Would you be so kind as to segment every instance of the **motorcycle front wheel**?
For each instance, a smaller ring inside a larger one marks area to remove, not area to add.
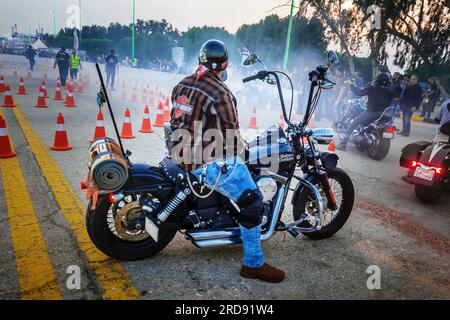
[[[307,237],[314,240],[319,240],[327,238],[339,231],[345,224],[349,217],[352,211],[355,197],[353,184],[351,179],[343,169],[336,168],[335,170],[327,172],[331,188],[333,192],[338,206],[336,210],[332,210],[324,207],[324,211],[321,217],[322,228],[313,232],[303,233]],[[312,218],[317,210],[317,200],[310,190],[305,188],[294,201],[293,213],[294,221],[299,220],[306,211]],[[321,192],[324,199],[325,197],[322,187],[317,180],[312,182]],[[311,223],[305,220],[299,227],[307,228],[311,227]]]
[[[112,205],[108,196],[100,196],[97,203],[95,210],[91,210],[91,201],[89,201],[86,218],[86,225],[89,236],[91,240],[98,249],[108,256],[112,258],[124,261],[132,261],[144,259],[153,256],[165,248],[175,236],[176,231],[160,230],[158,242],[155,242],[145,230],[145,223],[139,203],[140,194],[132,194]],[[153,203],[158,203],[156,198]]]

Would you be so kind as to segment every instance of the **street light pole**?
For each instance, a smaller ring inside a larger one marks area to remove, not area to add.
[[[135,55],[135,0],[132,0],[132,60],[131,58],[132,64],[134,63]]]
[[[284,69],[287,69],[288,63],[289,55],[291,40],[292,28],[293,24],[294,4],[294,0],[292,0],[291,5],[291,9],[287,37],[285,50],[284,61],[283,65]]]
[[[55,12],[54,10],[50,10],[50,14],[52,14],[53,24],[53,37],[56,37],[56,19]]]
[[[81,0],[78,0],[79,4],[79,32],[80,30],[79,38],[79,48],[81,48],[82,32],[82,28],[81,11]]]

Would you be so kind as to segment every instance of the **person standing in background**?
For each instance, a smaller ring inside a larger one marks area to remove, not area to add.
[[[66,52],[66,48],[63,46],[60,51],[56,54],[56,56],[53,68],[55,69],[57,64],[59,69],[60,79],[62,87],[65,87],[66,81],[68,75],[70,64],[70,55]]]
[[[431,115],[434,111],[434,108],[438,99],[440,95],[440,90],[437,84],[433,78],[429,77],[428,79],[429,89],[426,91],[425,96],[428,97],[428,102],[425,108],[423,115],[424,116],[428,119],[432,118],[431,117]]]
[[[403,81],[403,75],[398,72],[396,72],[392,75],[391,79],[391,83],[392,89],[394,96],[394,98],[391,104],[391,108],[392,106],[395,110],[395,114],[399,117],[400,116],[399,107],[399,102],[401,96],[402,96],[405,86],[404,88]]]
[[[27,50],[25,52],[25,57],[29,60],[30,66],[30,70],[33,71],[34,71],[35,59],[35,57],[37,53],[32,47],[33,46],[29,46]]]
[[[77,79],[78,70],[81,69],[82,71],[81,61],[80,63],[80,58],[77,54],[77,52],[74,48],[70,57],[70,76],[72,80]]]
[[[401,98],[400,99],[400,109],[403,115],[403,126],[402,130],[400,134],[406,137],[410,134],[411,123],[411,119],[414,112],[419,109],[422,101],[422,89],[419,83],[418,75],[412,75],[410,78],[409,85],[405,89]]]
[[[115,91],[115,79],[116,71],[118,75],[119,69],[119,60],[117,56],[116,57],[115,52],[112,48],[109,55],[105,58],[106,65],[105,66],[107,76],[106,87],[108,88],[109,83],[111,82],[111,87],[110,85],[111,90]]]

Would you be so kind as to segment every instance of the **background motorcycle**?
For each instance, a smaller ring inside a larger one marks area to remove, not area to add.
[[[408,145],[403,148],[400,160],[400,166],[404,167],[409,169],[406,181],[415,185],[415,194],[420,201],[429,204],[435,203],[442,195],[445,192],[450,193],[450,143],[433,143],[425,141],[419,141]]]
[[[193,176],[176,165],[170,158],[166,157],[158,167],[129,162],[129,152],[124,152],[121,142],[120,147],[108,148],[108,158],[114,148],[116,156],[122,156],[126,159],[128,175],[124,184],[112,190],[98,188],[98,183],[89,183],[88,196],[90,200],[87,210],[86,225],[90,237],[95,246],[107,255],[120,260],[136,260],[152,256],[168,245],[178,231],[195,245],[201,248],[241,243],[239,227],[239,209],[233,201],[212,190],[206,198],[200,191],[204,186]],[[255,182],[264,196],[265,209],[261,234],[261,240],[268,240],[275,231],[286,231],[296,237],[301,233],[312,239],[323,239],[329,237],[343,227],[352,211],[354,199],[354,188],[350,177],[342,170],[337,167],[338,157],[334,154],[318,152],[315,143],[328,144],[333,137],[332,129],[309,130],[305,127],[315,110],[321,90],[333,87],[333,83],[325,79],[328,67],[339,60],[335,52],[330,52],[328,66],[319,66],[309,74],[311,85],[306,114],[302,123],[291,123],[292,102],[288,116],[278,75],[286,76],[292,88],[292,80],[283,72],[265,70],[242,80],[246,82],[259,79],[277,86],[284,118],[288,125],[286,131],[276,125],[249,143],[249,158],[247,164]],[[293,213],[293,223],[286,223],[281,220],[288,192],[293,180],[298,181],[292,197]],[[277,172],[271,172],[265,159],[273,150],[278,150],[279,168]],[[99,168],[101,152],[91,154],[90,171]],[[260,61],[254,53],[246,60],[246,64],[253,64]],[[166,141],[170,147],[170,128],[166,126]],[[96,150],[104,141],[93,142],[91,149]],[[107,169],[104,174],[105,179],[112,178]],[[103,80],[100,73],[100,79],[103,87]]]
[[[395,109],[392,107],[388,107],[379,118],[374,121],[367,126],[358,126],[351,135],[349,139],[350,142],[356,145],[357,149],[362,152],[367,152],[370,157],[375,160],[381,160],[385,158],[389,152],[391,141],[394,137],[396,129],[393,125],[395,114]],[[350,125],[359,114],[363,113],[367,109],[366,104],[363,99],[350,99],[347,106],[344,110],[338,117],[334,123],[334,127],[340,139],[342,140]]]

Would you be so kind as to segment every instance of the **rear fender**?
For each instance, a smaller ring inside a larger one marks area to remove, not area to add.
[[[132,163],[129,168],[129,176],[125,184],[121,189],[116,191],[124,194],[125,195],[133,193],[150,193],[156,196],[160,201],[168,201],[173,194],[174,193],[175,185],[166,178],[163,173],[162,168],[140,163]],[[100,191],[100,194],[110,193],[105,191]]]
[[[444,171],[440,174],[435,174],[435,175],[432,181],[428,181],[414,177],[414,170],[411,170],[412,180],[415,184],[418,184],[426,186],[434,186],[445,178],[448,174],[449,167],[450,161],[450,144],[432,144],[425,149],[420,157],[419,162],[420,163],[430,167],[441,168]]]

